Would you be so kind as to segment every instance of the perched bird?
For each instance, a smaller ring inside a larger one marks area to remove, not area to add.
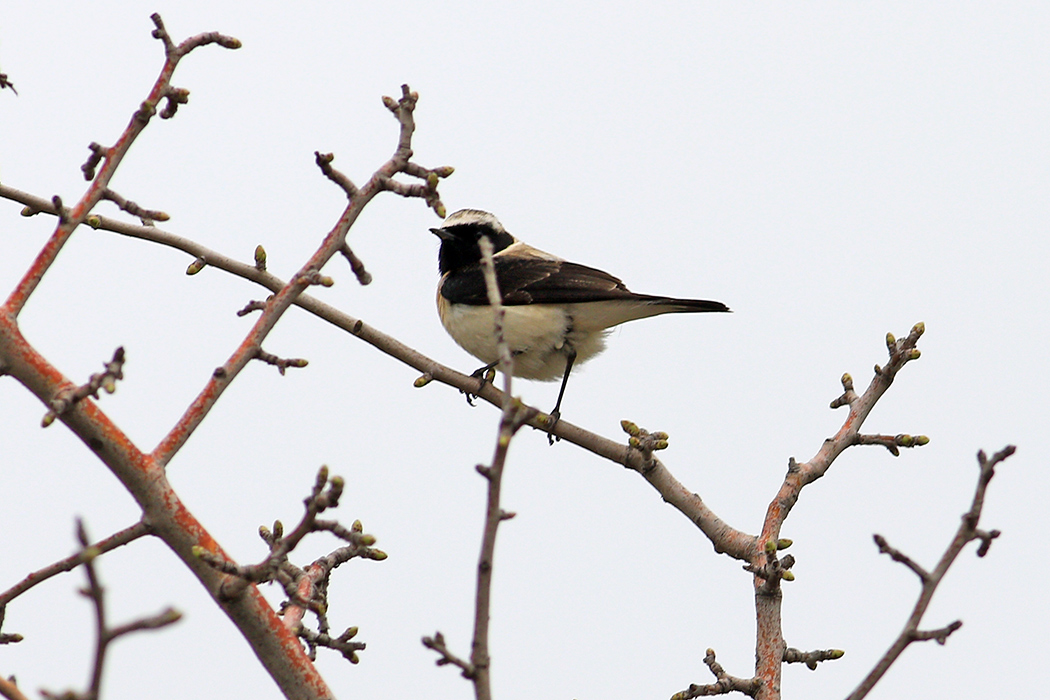
[[[667,313],[706,312],[730,312],[722,302],[646,295],[629,291],[622,281],[606,272],[561,259],[523,243],[507,232],[494,215],[480,210],[464,209],[448,215],[441,227],[429,229],[440,238],[439,265],[440,278],[437,297],[438,314],[445,329],[461,347],[487,365],[473,373],[480,378],[499,364],[495,327],[481,266],[480,237],[485,236],[494,244],[494,268],[505,311],[504,337],[513,355],[513,376],[543,381],[563,380],[548,428],[552,431],[560,416],[560,409],[571,368],[602,352],[609,329],[624,322]]]

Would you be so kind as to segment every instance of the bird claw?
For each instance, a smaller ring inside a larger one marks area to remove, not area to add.
[[[554,430],[560,419],[560,411],[555,410],[548,415],[547,427],[549,445],[553,446],[556,442],[560,442],[561,438],[553,433]]]
[[[485,385],[493,382],[495,375],[495,371],[490,364],[473,372],[470,376],[479,380],[478,388],[476,392],[470,392],[461,390],[461,393],[465,395],[467,401],[470,406],[475,406],[474,401],[484,389]]]

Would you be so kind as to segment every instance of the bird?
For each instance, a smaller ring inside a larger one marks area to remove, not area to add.
[[[475,209],[462,209],[447,216],[440,227],[430,229],[440,240],[438,263],[440,277],[437,293],[437,306],[442,326],[460,347],[486,364],[473,373],[484,385],[486,373],[500,365],[496,331],[481,265],[480,239],[485,236],[492,242],[494,270],[505,314],[503,322],[504,338],[513,356],[513,376],[540,381],[562,380],[556,403],[547,422],[550,443],[555,442],[553,431],[558,422],[570,370],[604,351],[606,336],[614,326],[630,321],[668,313],[731,312],[723,302],[638,294],[629,290],[619,278],[600,270],[566,260],[533,247],[511,235],[493,214]]]

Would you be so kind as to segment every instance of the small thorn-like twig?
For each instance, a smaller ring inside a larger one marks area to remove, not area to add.
[[[145,209],[141,207],[136,203],[126,199],[111,189],[107,188],[103,192],[103,198],[112,201],[122,210],[132,215],[137,217],[146,225],[153,221],[167,221],[170,219],[169,215],[162,211]]]
[[[163,119],[169,119],[175,116],[177,111],[178,105],[188,103],[189,91],[183,88],[178,88],[169,85],[162,95],[165,101],[165,105],[158,114]]]
[[[830,408],[834,409],[841,406],[850,405],[860,397],[855,393],[852,376],[848,373],[844,373],[841,378],[841,382],[844,390],[844,393],[830,403]]]
[[[976,552],[977,556],[983,558],[988,552],[992,542],[992,540],[998,538],[1001,534],[1000,530],[995,529],[988,531],[978,529],[974,531],[974,539],[978,539],[981,540],[981,544]]]
[[[334,160],[334,154],[330,153],[325,154],[315,151],[315,162],[325,176],[341,188],[351,200],[358,194],[358,188],[346,175],[334,168],[331,164]]]
[[[8,77],[7,73],[0,73],[0,89],[9,88],[16,95],[18,94],[13,84]]]
[[[42,420],[42,427],[48,427],[60,416],[84,398],[90,397],[98,399],[98,393],[100,389],[111,394],[115,392],[117,380],[123,379],[122,369],[125,359],[124,347],[118,347],[112,359],[104,365],[106,369],[100,373],[92,374],[87,383],[78,387],[67,387],[59,391],[50,403],[51,407]]]
[[[107,157],[109,153],[108,149],[95,142],[91,142],[88,147],[92,151],[88,159],[80,168],[84,174],[85,180],[90,181],[94,179],[95,175],[95,170],[101,162],[103,158]]]
[[[469,679],[474,679],[477,671],[471,663],[451,653],[447,647],[445,640],[441,632],[436,632],[435,637],[422,637],[422,643],[427,648],[436,651],[440,656],[436,663],[437,666],[449,665],[453,665],[461,669],[463,677]]]
[[[961,628],[963,624],[961,620],[956,620],[948,625],[938,629],[923,631],[918,629],[910,634],[910,638],[915,641],[924,641],[935,640],[938,644],[942,645],[946,644],[947,639],[952,633]]]
[[[836,660],[842,658],[845,652],[837,649],[817,650],[806,652],[793,648],[789,648],[785,650],[783,658],[784,663],[803,663],[811,670],[816,670],[819,662],[830,660]]]
[[[717,679],[716,683],[703,685],[691,684],[688,689],[679,692],[671,696],[671,700],[688,700],[692,698],[727,694],[731,692],[739,692],[752,697],[756,696],[760,687],[760,680],[756,677],[746,679],[730,676],[716,660],[714,649],[708,649],[703,661]]]
[[[316,647],[330,648],[339,652],[352,664],[360,663],[357,652],[366,649],[366,644],[362,642],[352,641],[353,637],[358,633],[358,627],[350,627],[342,634],[337,637],[333,637],[326,633],[315,632],[301,624],[297,630],[298,635],[307,643],[311,650],[311,659],[316,658]]]
[[[296,368],[305,368],[308,364],[308,360],[300,358],[288,358],[290,359],[281,358],[265,351],[260,348],[256,351],[255,358],[278,368],[279,373],[283,376],[287,368],[291,367]]]
[[[71,571],[84,563],[88,557],[96,557],[150,534],[151,528],[141,521],[95,543],[68,557],[32,573],[14,586],[0,594],[0,623],[2,623],[4,607],[11,601],[37,585],[59,574]]]
[[[316,286],[331,287],[334,285],[334,280],[329,276],[322,275],[317,269],[310,269],[298,276],[296,280],[299,283]]]
[[[931,577],[929,572],[916,562],[899,550],[890,546],[884,537],[876,533],[873,538],[879,549],[880,553],[887,554],[894,560],[904,565],[915,573],[923,584],[927,583]]]
[[[767,541],[764,548],[765,563],[761,565],[750,563],[743,566],[743,570],[753,574],[764,582],[757,590],[757,594],[769,596],[777,594],[781,580],[791,581],[795,580],[795,576],[790,570],[796,561],[792,555],[787,555],[781,558],[776,554],[780,550],[785,549],[791,545],[791,540],[785,539]]]
[[[929,438],[924,435],[915,436],[908,434],[900,434],[893,436],[878,434],[874,435],[856,434],[853,444],[860,445],[880,445],[885,447],[895,456],[899,456],[899,447],[911,448],[923,446],[929,443]]]
[[[68,215],[63,203],[63,201],[60,196],[56,194],[52,198],[52,204],[56,213],[56,215],[60,224],[66,224],[68,221]]]
[[[262,311],[266,309],[266,303],[258,300],[252,300],[246,304],[246,306],[236,312],[237,317],[242,317],[256,311]]]
[[[646,464],[653,466],[654,462],[653,452],[666,449],[669,445],[669,434],[661,431],[651,432],[628,420],[621,420],[620,424],[623,431],[630,436],[628,442],[628,448],[640,451]]]
[[[363,286],[368,286],[372,281],[372,276],[366,269],[363,262],[356,255],[345,241],[343,245],[340,249],[340,252],[348,261],[359,283]]]

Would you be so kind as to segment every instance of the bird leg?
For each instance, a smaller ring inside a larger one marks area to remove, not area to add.
[[[479,384],[477,392],[473,393],[461,390],[465,396],[469,405],[474,406],[473,400],[477,397],[484,388],[485,384],[493,381],[495,374],[494,370],[499,364],[499,360],[479,368],[469,376],[479,379]]]
[[[570,346],[566,346],[567,350],[566,366],[555,407],[550,414],[550,419],[547,424],[549,444],[553,445],[556,441],[560,441],[560,438],[554,435],[553,431],[557,424],[560,418],[560,407],[562,402],[570,372],[577,355],[575,349]]]

